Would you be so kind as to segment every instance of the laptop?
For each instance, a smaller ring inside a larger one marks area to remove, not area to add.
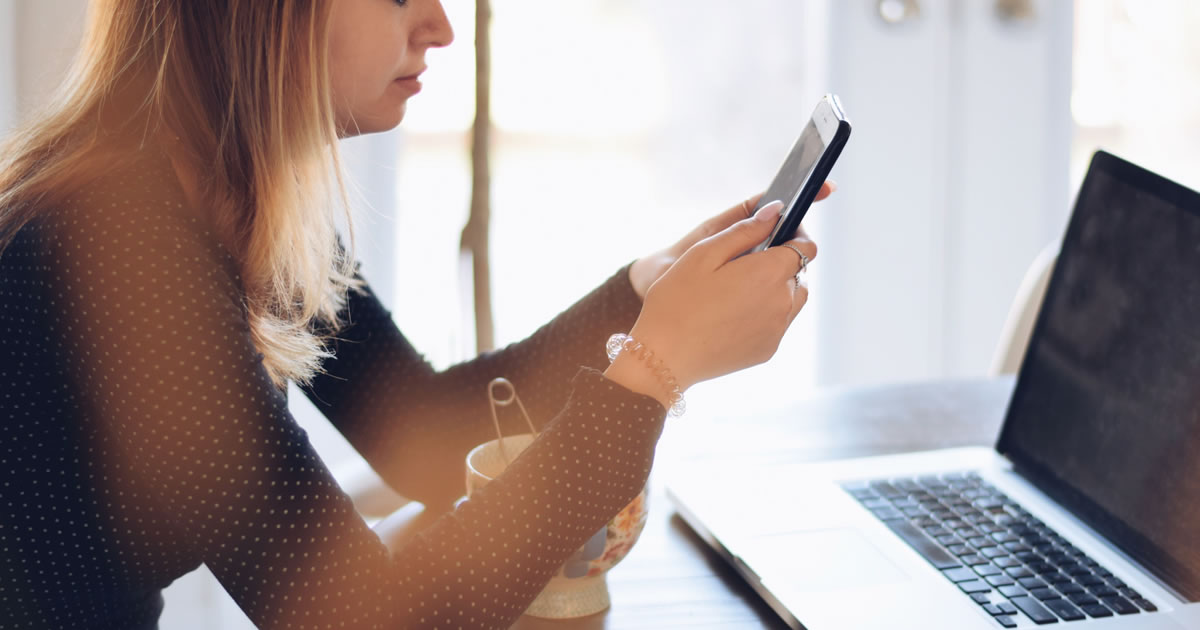
[[[994,448],[964,448],[819,463],[782,463],[763,466],[721,466],[711,458],[672,462],[666,471],[668,495],[682,518],[741,574],[789,626],[814,630],[986,629],[1051,625],[1078,628],[1200,629],[1200,405],[1200,194],[1108,154],[1097,152],[1084,181]],[[779,523],[780,504],[805,506],[783,522]],[[747,499],[747,495],[775,497],[771,502]]]

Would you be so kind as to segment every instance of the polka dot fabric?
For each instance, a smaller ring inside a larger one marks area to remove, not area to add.
[[[369,289],[350,296],[326,371],[305,392],[395,489],[440,511],[463,493],[463,461],[468,448],[492,438],[485,383],[498,375],[512,379],[544,432],[503,476],[392,555],[358,515],[288,412],[285,394],[272,386],[251,339],[236,264],[186,202],[164,158],[150,154],[40,214],[0,256],[0,628],[154,628],[162,608],[161,589],[203,562],[253,621],[264,628],[503,628],[512,624],[564,560],[643,487],[666,412],[657,402],[616,385],[602,376],[604,338],[631,325],[641,305],[623,270],[523,342],[438,372],[414,350]],[[504,419],[508,431],[523,432],[516,417]]]

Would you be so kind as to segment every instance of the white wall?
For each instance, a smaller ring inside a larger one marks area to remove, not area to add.
[[[16,101],[17,97],[15,49],[15,19],[16,13],[15,0],[0,0],[0,134],[9,129],[16,121]]]
[[[819,382],[840,384],[985,375],[1008,308],[1027,266],[1047,243],[1059,237],[1070,208],[1069,171],[1072,4],[1058,0],[1035,0],[1035,18],[1026,22],[1004,22],[995,17],[993,1],[922,0],[920,16],[896,25],[880,19],[876,2],[830,2],[830,30],[833,44],[828,85],[840,95],[856,128],[833,175],[843,187],[815,216],[821,226],[819,278]]]
[[[13,19],[13,30],[11,44],[14,63],[14,85],[16,92],[15,104],[18,117],[25,115],[44,100],[60,82],[77,48],[82,31],[87,4],[87,0],[0,0],[0,4],[12,6],[8,9]]]

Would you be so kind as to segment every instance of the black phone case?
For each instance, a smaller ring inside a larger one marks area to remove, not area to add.
[[[830,173],[850,135],[851,127],[848,121],[840,119],[837,130],[832,140],[813,169],[793,207],[787,212],[785,220],[776,233],[768,247],[778,246],[791,240],[808,210]]]

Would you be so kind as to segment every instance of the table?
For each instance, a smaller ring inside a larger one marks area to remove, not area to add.
[[[720,451],[727,456],[765,462],[775,460],[810,461],[962,446],[989,445],[995,442],[1014,383],[1013,377],[834,389],[820,391],[789,407],[753,418],[697,418],[690,414],[681,421],[669,422],[657,458],[691,456]],[[598,615],[569,620],[550,620],[522,617],[513,630],[551,629],[556,630],[695,628],[787,628],[747,585],[694,535],[674,512],[663,492],[661,481],[652,474],[650,516],[645,530],[628,557],[610,572],[608,579],[613,606]]]

